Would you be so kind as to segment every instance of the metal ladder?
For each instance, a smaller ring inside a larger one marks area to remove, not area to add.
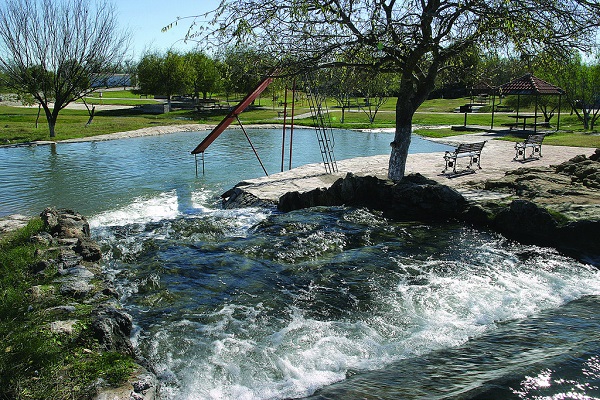
[[[305,92],[307,96],[309,106],[313,120],[316,134],[326,172],[330,174],[338,171],[333,149],[335,144],[334,136],[331,127],[331,121],[325,100],[325,96],[321,95],[317,91],[307,87]],[[325,102],[325,109],[323,109],[323,105]]]

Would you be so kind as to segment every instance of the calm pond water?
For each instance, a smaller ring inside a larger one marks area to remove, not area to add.
[[[165,193],[176,192],[181,212],[187,212],[182,208],[192,207],[191,196],[208,191],[218,195],[232,187],[241,180],[265,176],[261,167],[241,130],[227,130],[208,149],[205,156],[205,174],[202,175],[201,158],[198,159],[200,177],[195,176],[195,159],[190,153],[208,132],[188,132],[157,136],[98,142],[67,143],[50,146],[0,148],[0,217],[13,213],[38,214],[48,205],[72,208],[86,215],[93,215],[99,212],[117,209],[132,203],[132,199],[151,201]],[[389,154],[393,133],[366,133],[350,131],[335,131],[335,156],[338,160],[362,156]],[[281,129],[252,129],[247,131],[269,173],[281,172]],[[292,167],[322,161],[314,131],[310,129],[295,129],[294,134]],[[411,151],[415,153],[446,150],[450,147],[413,136]],[[285,170],[289,167],[288,149],[286,145]]]
[[[263,174],[240,131],[232,131],[217,140],[207,151],[206,176],[195,177],[193,157],[189,153],[206,133],[189,133],[109,142],[66,144],[50,147],[0,149],[0,216],[14,213],[37,214],[48,204],[74,208],[89,216],[93,234],[103,247],[106,272],[116,279],[123,304],[136,320],[134,343],[157,370],[163,399],[424,399],[600,399],[600,274],[597,268],[565,256],[551,249],[516,244],[497,234],[455,224],[396,223],[367,210],[338,207],[322,207],[283,214],[271,209],[220,209],[217,196],[241,180]],[[388,153],[391,133],[368,134],[336,131],[336,159]],[[280,171],[280,131],[255,130],[249,132],[270,173]],[[321,161],[310,130],[295,134],[295,164]],[[445,148],[414,139],[425,146],[419,151],[441,151]]]

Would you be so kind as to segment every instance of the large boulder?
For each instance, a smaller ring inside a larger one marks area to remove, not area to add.
[[[463,196],[453,189],[417,174],[408,175],[400,182],[385,180],[372,176],[359,176],[349,173],[345,177],[338,179],[329,189],[321,188],[304,193],[290,192],[279,198],[278,209],[284,212],[316,206],[338,206],[343,205],[355,207],[362,207],[382,211],[385,216],[400,220],[426,220],[455,218],[465,211],[467,207],[467,203]]]
[[[131,316],[125,312],[108,305],[102,305],[93,311],[92,316],[93,318],[92,327],[95,337],[104,349],[110,351],[115,351],[133,356],[135,355],[133,347],[130,341],[130,337],[133,325],[133,321]]]
[[[102,254],[101,249],[98,243],[94,241],[84,237],[79,239],[74,249],[74,251],[82,257],[84,261],[96,262],[102,260]]]
[[[588,158],[584,155],[578,156],[568,161],[561,164],[556,167],[556,172],[568,175],[571,177],[573,183],[579,183],[588,188],[596,189],[600,189],[600,162],[596,156],[599,154],[597,149],[597,153]]]
[[[539,207],[535,204],[526,200],[514,200],[509,206],[498,213],[494,220],[494,225],[497,230],[506,236],[517,240],[524,243],[529,243],[536,244],[540,243],[555,245],[558,223],[554,217],[544,208]]]
[[[57,209],[53,207],[47,207],[40,215],[48,231],[54,236],[61,238],[90,238],[90,228],[87,219],[81,214],[69,209]]]

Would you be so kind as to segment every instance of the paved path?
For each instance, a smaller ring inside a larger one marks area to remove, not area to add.
[[[406,174],[413,173],[419,173],[429,178],[457,189],[468,197],[474,197],[479,196],[468,187],[467,182],[500,178],[504,176],[506,171],[521,167],[544,166],[556,165],[568,160],[577,155],[584,154],[588,157],[594,153],[595,149],[589,148],[543,145],[542,151],[543,158],[524,163],[513,160],[515,154],[514,143],[500,140],[494,140],[495,135],[491,133],[481,133],[454,136],[435,140],[453,145],[463,142],[472,142],[488,140],[482,152],[481,163],[482,169],[475,172],[456,176],[442,174],[445,165],[442,152],[414,154],[408,156],[406,168]],[[339,172],[335,174],[325,174],[323,164],[312,164],[264,177],[244,181],[244,190],[263,200],[277,202],[280,196],[291,191],[305,192],[320,187],[329,187],[334,181],[350,172],[359,175],[373,175],[386,179],[388,170],[389,154],[376,156],[341,160],[337,162]],[[459,160],[458,169],[465,165],[465,160]],[[485,195],[494,197],[493,192]]]

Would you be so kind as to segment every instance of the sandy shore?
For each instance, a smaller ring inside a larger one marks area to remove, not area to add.
[[[180,124],[182,125],[159,126],[143,128],[135,130],[87,137],[83,138],[69,139],[60,141],[59,143],[89,142],[98,141],[114,140],[147,136],[155,136],[174,133],[182,132],[211,131],[217,125],[211,124]],[[246,129],[258,128],[269,129],[282,127],[278,124],[263,124],[261,125],[244,125]],[[231,125],[226,129],[241,129],[238,125]],[[307,128],[305,127],[297,127],[300,128]]]
[[[213,129],[215,125],[201,124],[180,124],[182,125],[159,126],[143,128],[131,131],[119,132],[109,134],[93,136],[82,138],[69,139],[60,141],[60,143],[86,142],[95,141],[101,141],[122,139],[146,136],[156,136],[166,134],[181,132],[206,131]]]

